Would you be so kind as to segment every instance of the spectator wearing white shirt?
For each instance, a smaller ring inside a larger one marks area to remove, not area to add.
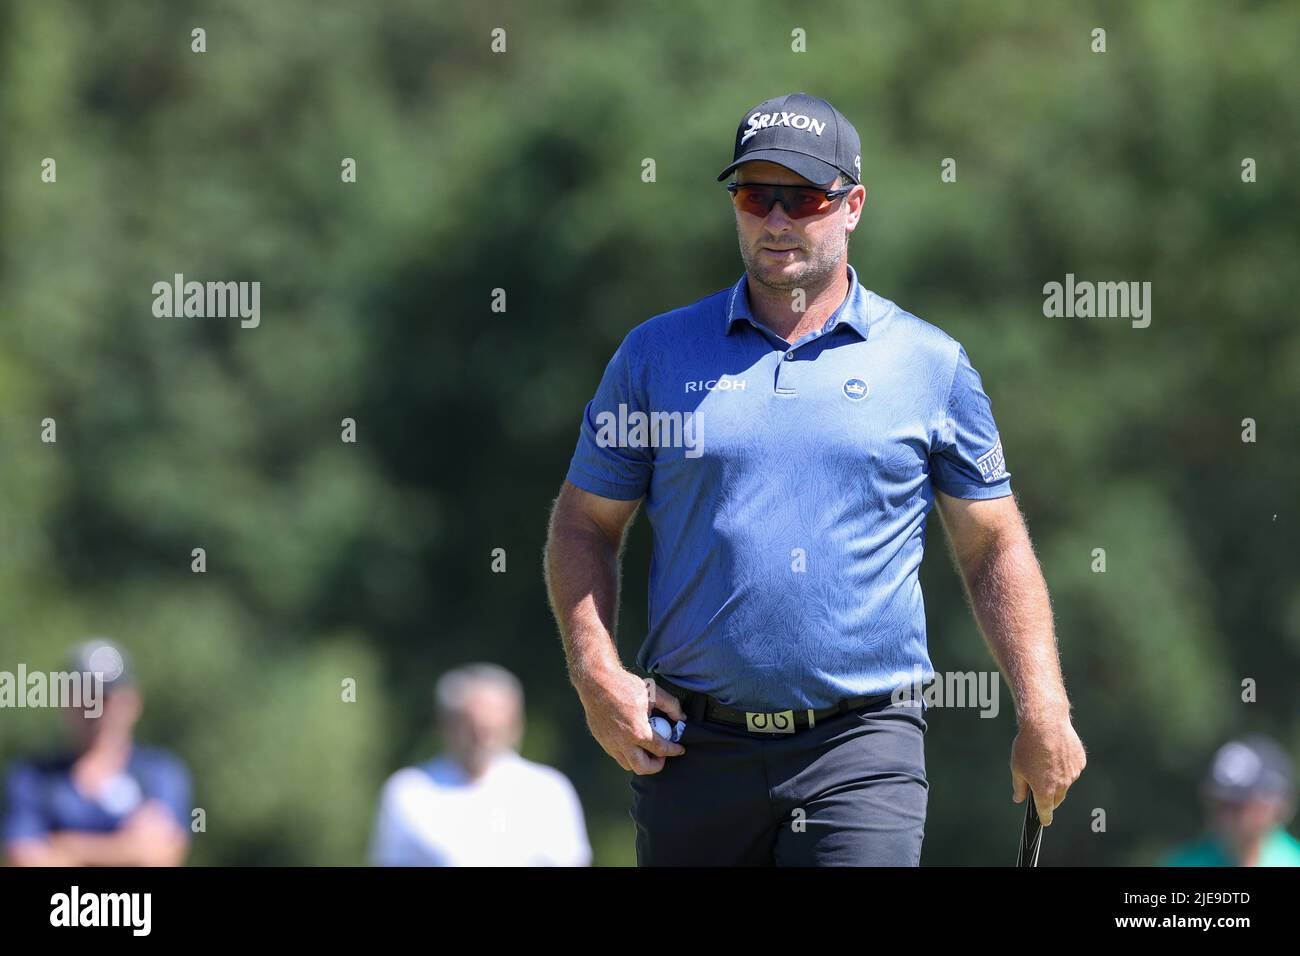
[[[392,775],[383,787],[371,847],[371,862],[379,866],[587,866],[592,861],[581,805],[570,781],[559,770],[525,759],[516,752],[523,735],[524,698],[520,682],[508,671],[494,664],[471,664],[446,673],[436,686],[437,722],[445,744],[445,754],[418,766],[405,768]]]

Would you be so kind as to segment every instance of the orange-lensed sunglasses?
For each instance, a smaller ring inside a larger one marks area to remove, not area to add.
[[[812,187],[768,184],[740,184],[733,182],[726,186],[737,208],[752,215],[765,218],[779,201],[791,219],[803,219],[825,212],[834,201],[852,190],[852,186],[831,189]]]

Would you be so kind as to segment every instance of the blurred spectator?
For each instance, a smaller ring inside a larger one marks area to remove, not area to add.
[[[3,830],[5,854],[11,866],[176,866],[182,864],[189,850],[190,784],[188,772],[178,759],[163,750],[136,745],[132,732],[144,706],[125,655],[117,645],[97,638],[73,648],[68,671],[102,674],[102,713],[91,717],[80,707],[64,707],[73,742],[73,751],[46,759],[14,761],[7,775]]]
[[[1282,748],[1266,736],[1251,736],[1225,744],[1217,753],[1202,787],[1210,835],[1200,841],[1177,849],[1162,862],[1169,866],[1300,866],[1300,843],[1284,829],[1294,811],[1294,786],[1291,764]]]
[[[393,774],[382,791],[371,850],[372,863],[384,866],[588,866],[591,856],[580,802],[569,780],[555,769],[524,759],[516,752],[523,735],[524,699],[519,681],[505,669],[491,664],[472,664],[447,673],[438,682],[435,695],[438,725],[446,748],[444,756]]]

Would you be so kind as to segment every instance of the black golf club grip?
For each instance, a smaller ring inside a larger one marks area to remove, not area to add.
[[[1037,867],[1042,836],[1042,825],[1038,815],[1032,791],[1027,794],[1026,805],[1026,811],[1023,823],[1019,850],[1016,863],[1017,867]]]

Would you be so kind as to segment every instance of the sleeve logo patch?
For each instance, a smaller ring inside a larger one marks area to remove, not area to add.
[[[980,470],[983,479],[986,483],[1006,477],[1005,462],[1000,437],[993,448],[982,456],[976,462]]]

